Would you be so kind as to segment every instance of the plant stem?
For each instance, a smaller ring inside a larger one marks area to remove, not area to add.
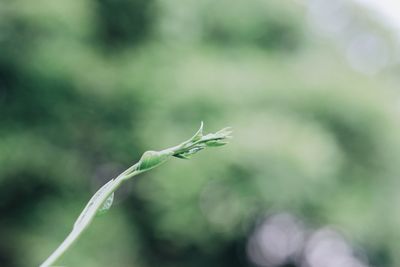
[[[94,194],[77,219],[70,234],[66,238],[59,246],[39,267],[48,267],[55,263],[81,235],[87,228],[99,212],[109,209],[113,200],[114,193],[123,182],[141,173],[152,169],[162,164],[172,157],[187,159],[192,155],[207,147],[221,146],[226,144],[225,139],[230,138],[230,128],[225,128],[213,134],[202,135],[203,125],[202,122],[200,128],[192,138],[176,146],[160,151],[148,151],[144,153],[139,161],[130,167],[114,179],[112,179],[104,185]]]
[[[136,164],[129,168],[116,178],[111,180],[111,181],[105,185],[112,184],[106,188],[106,190],[100,192],[100,191],[104,186],[98,191],[100,193],[96,199],[96,202],[92,202],[93,198],[89,202],[78,218],[75,225],[73,229],[63,242],[59,246],[39,267],[49,267],[63,255],[68,249],[80,236],[87,228],[93,220],[97,213],[99,209],[107,199],[123,182],[132,177],[142,172],[143,171],[131,171],[137,166]],[[82,219],[82,214],[84,216]],[[87,213],[84,212],[87,210]]]
[[[39,266],[41,267],[45,267],[50,266],[59,259],[78,238],[83,231],[84,229],[79,230],[81,231],[72,231],[67,237],[51,255]]]

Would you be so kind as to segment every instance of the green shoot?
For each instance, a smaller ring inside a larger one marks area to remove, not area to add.
[[[80,236],[93,220],[96,215],[106,212],[111,207],[113,200],[115,191],[120,187],[122,183],[139,174],[152,169],[160,165],[173,157],[184,159],[188,159],[196,153],[208,147],[215,147],[227,144],[227,139],[231,138],[230,134],[232,133],[231,128],[225,128],[215,133],[203,135],[203,121],[199,130],[195,133],[193,137],[186,141],[176,146],[160,151],[146,151],[142,156],[138,162],[127,169],[115,178],[111,180],[101,187],[91,198],[75,222],[72,230],[63,242],[59,246],[39,267],[49,267],[57,261]]]

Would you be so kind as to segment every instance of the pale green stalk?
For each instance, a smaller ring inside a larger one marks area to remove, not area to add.
[[[50,266],[59,259],[78,238],[89,225],[97,214],[105,212],[111,207],[113,200],[115,191],[120,187],[122,183],[136,175],[154,168],[165,162],[172,157],[187,159],[192,155],[201,150],[207,147],[221,146],[227,144],[226,139],[230,138],[231,131],[230,128],[225,128],[215,133],[211,134],[203,135],[203,124],[202,122],[200,128],[192,138],[176,146],[160,151],[148,151],[144,153],[139,161],[130,167],[118,176],[105,184],[95,193],[81,213],[75,223],[71,232],[59,246],[39,267],[46,267]]]

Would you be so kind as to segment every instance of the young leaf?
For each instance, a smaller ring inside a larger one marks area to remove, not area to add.
[[[103,204],[99,209],[97,212],[98,215],[103,214],[109,210],[112,205],[114,198],[114,191],[106,200]]]

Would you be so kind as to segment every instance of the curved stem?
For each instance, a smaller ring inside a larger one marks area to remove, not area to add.
[[[90,224],[98,212],[109,208],[113,198],[113,194],[123,182],[134,176],[159,166],[173,156],[180,158],[187,159],[193,154],[207,147],[226,145],[225,139],[230,138],[230,134],[231,132],[229,128],[225,128],[216,133],[203,136],[202,130],[203,128],[203,123],[202,122],[200,128],[192,138],[176,146],[160,151],[148,151],[144,153],[138,163],[134,164],[114,179],[111,180],[101,187],[93,196],[83,210],[76,221],[71,232],[63,242],[59,246],[39,267],[49,267],[61,257],[73,243],[77,240]]]
[[[123,182],[132,177],[140,173],[140,171],[136,171],[134,170],[136,166],[134,165],[125,171],[120,175],[116,178],[111,180],[96,192],[85,208],[80,215],[74,225],[73,229],[63,242],[59,246],[39,267],[48,267],[58,260],[79,237],[90,224],[97,213],[99,209],[107,199]]]
[[[83,227],[80,231],[72,231],[67,237],[51,255],[39,266],[42,267],[46,267],[50,266],[60,258],[67,250],[78,238],[83,231]]]

